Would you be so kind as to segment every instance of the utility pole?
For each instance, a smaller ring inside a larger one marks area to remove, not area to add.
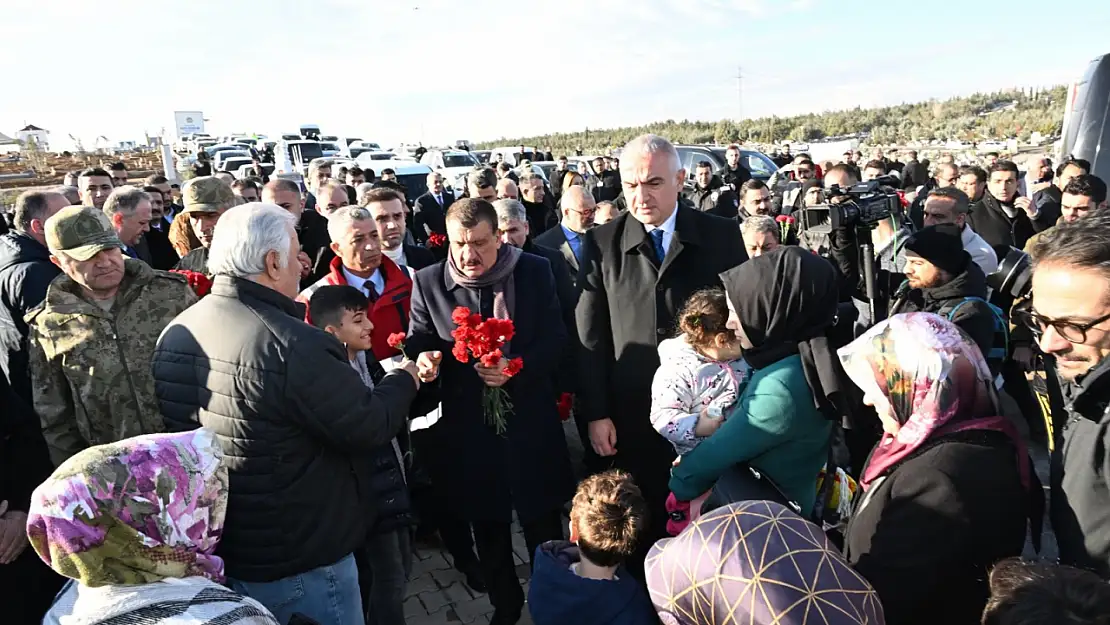
[[[737,70],[738,92],[738,99],[737,122],[739,123],[743,117],[742,111],[743,99],[743,82],[742,67],[738,66]]]

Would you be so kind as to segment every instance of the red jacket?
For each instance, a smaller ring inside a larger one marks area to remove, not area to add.
[[[387,339],[390,334],[400,332],[407,333],[413,282],[407,270],[398,266],[383,254],[381,258],[380,270],[384,279],[384,291],[368,309],[368,315],[374,326],[372,333],[372,351],[376,359],[380,360],[396,355],[401,352],[388,346]],[[332,260],[328,274],[300,293],[296,300],[306,305],[306,314],[305,321],[311,323],[308,313],[307,306],[312,295],[319,287],[327,285],[347,285],[342,269],[342,260],[338,257]]]

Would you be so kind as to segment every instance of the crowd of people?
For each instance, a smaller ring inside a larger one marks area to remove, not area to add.
[[[930,163],[849,152],[836,163],[783,154],[770,181],[753,178],[731,145],[721,170],[699,162],[689,186],[672,143],[644,134],[584,177],[561,158],[551,179],[499,165],[472,170],[458,190],[429,173],[426,194],[410,198],[393,174],[312,161],[305,176],[233,180],[203,174],[180,184],[155,174],[136,186],[120,167],[75,172],[64,187],[23,192],[0,242],[0,590],[4,623],[401,625],[415,544],[440,545],[473,591],[489,595],[493,623],[568,624],[1097,625],[1110,616],[1110,478],[1105,460],[1110,433],[1110,222],[1105,185],[1084,161],[1035,159],[1023,173],[1012,161]],[[827,221],[857,200],[845,190],[867,182],[897,198],[898,208],[872,221]],[[533,574],[526,595],[513,559],[513,521],[521,527]],[[1060,562],[1039,558],[1046,507]],[[1047,499],[1033,456],[1051,452]]]

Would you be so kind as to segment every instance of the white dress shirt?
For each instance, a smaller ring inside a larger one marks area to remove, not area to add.
[[[362,278],[353,274],[344,266],[342,268],[342,274],[348,285],[358,288],[366,297],[372,297],[365,283],[369,280],[376,290],[374,296],[380,296],[384,291],[384,281],[380,269],[376,271],[368,278]]]
[[[655,226],[644,224],[645,230],[649,234],[656,229],[663,230],[662,244],[665,252],[669,253],[669,249],[674,235],[676,218],[678,210],[677,201],[675,209],[667,220],[659,226]]]

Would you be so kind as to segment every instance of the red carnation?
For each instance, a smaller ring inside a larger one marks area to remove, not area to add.
[[[510,360],[506,368],[501,372],[509,377],[513,377],[522,370],[523,366],[522,358],[518,357]]]
[[[459,362],[466,363],[469,359],[467,347],[465,343],[461,342],[456,342],[452,349],[452,354]]]
[[[452,322],[461,327],[468,327],[471,325],[470,321],[471,313],[468,308],[460,306],[455,308],[452,313]]]
[[[202,297],[209,293],[213,283],[211,279],[205,274],[188,270],[171,270],[171,272],[176,273],[185,277],[189,286],[192,288],[198,297]]]
[[[404,342],[406,337],[405,333],[398,332],[390,334],[387,338],[387,345],[392,348],[402,350],[404,346]]]
[[[569,393],[562,393],[557,403],[557,410],[560,417],[561,421],[567,421],[571,417],[573,402],[573,395]]]
[[[427,246],[430,248],[436,248],[443,247],[447,241],[447,237],[445,235],[438,233],[433,233],[428,236],[427,242]]]
[[[502,352],[498,349],[497,349],[485,354],[479,359],[482,366],[488,368],[492,368],[498,366],[503,356]]]

